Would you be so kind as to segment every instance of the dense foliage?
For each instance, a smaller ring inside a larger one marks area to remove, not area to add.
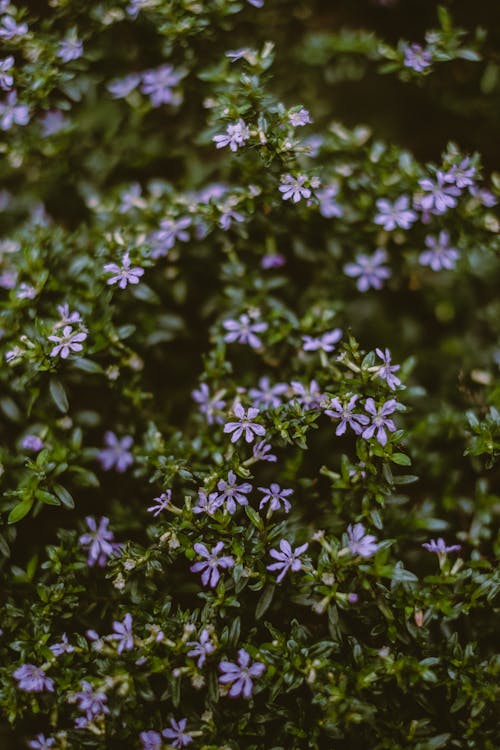
[[[401,750],[497,750],[500,663],[497,634],[500,585],[497,481],[500,444],[498,253],[500,175],[494,172],[498,149],[500,67],[494,5],[404,0],[103,0],[13,4],[0,0],[0,124],[2,233],[0,243],[0,483],[0,707],[1,748],[113,748],[229,750]]]

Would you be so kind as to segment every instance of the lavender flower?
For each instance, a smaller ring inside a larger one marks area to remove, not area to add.
[[[219,542],[209,551],[203,543],[195,543],[193,548],[198,555],[204,559],[193,564],[190,569],[193,573],[202,572],[201,579],[204,586],[216,587],[220,579],[220,575],[219,568],[226,569],[234,566],[234,560],[232,556],[219,556],[219,553],[223,550],[224,546],[223,542]]]
[[[114,80],[107,85],[107,88],[114,98],[124,98],[134,90],[138,86],[141,81],[141,74],[134,73],[122,78]]]
[[[294,396],[292,400],[297,403],[305,410],[314,410],[319,409],[323,396],[319,389],[317,381],[311,379],[309,386],[307,386],[297,381],[292,381],[291,384]]]
[[[264,494],[264,495],[260,502],[259,509],[260,509],[270,502],[270,510],[275,511],[280,509],[283,503],[284,513],[290,513],[291,505],[287,498],[289,496],[294,493],[292,489],[282,489],[278,483],[271,483],[270,488],[258,487],[258,490]]]
[[[299,202],[303,198],[307,199],[311,197],[311,192],[310,188],[304,186],[307,181],[307,177],[304,175],[299,175],[295,178],[290,174],[286,174],[281,177],[281,183],[279,190],[282,194],[282,199],[287,200],[291,199],[295,203]]]
[[[145,732],[141,732],[140,738],[142,745],[142,750],[162,750],[162,739],[161,734],[153,730],[150,730]]]
[[[392,231],[399,227],[408,230],[417,219],[417,215],[410,207],[409,197],[403,194],[393,203],[386,199],[380,199],[376,201],[376,205],[379,212],[374,219],[375,224],[383,226],[385,231]]]
[[[218,493],[217,492],[213,492],[208,495],[202,490],[198,490],[198,496],[199,500],[197,505],[193,507],[193,511],[195,514],[206,513],[210,515],[214,514],[221,504]]]
[[[85,518],[89,531],[79,537],[79,542],[88,552],[88,557],[87,564],[90,566],[97,564],[102,567],[106,564],[107,558],[111,556],[115,550],[117,546],[114,542],[114,533],[107,529],[109,522],[109,518],[105,517],[101,517],[98,527],[94,517],[88,516]]]
[[[247,443],[253,442],[256,435],[265,436],[265,428],[261,425],[252,421],[259,413],[258,409],[250,407],[247,413],[239,402],[234,407],[234,414],[239,421],[225,423],[224,433],[232,433],[231,442],[235,443],[244,435]]]
[[[289,113],[288,118],[291,125],[295,127],[299,127],[304,126],[313,122],[307,109],[301,108],[300,110],[295,112]]]
[[[182,99],[178,93],[174,93],[173,88],[179,84],[183,74],[179,71],[175,71],[171,65],[167,64],[155,69],[147,71],[142,75],[142,82],[141,91],[145,94],[149,96],[153,107],[158,107],[163,104],[178,105]]]
[[[383,365],[377,370],[376,375],[386,382],[391,390],[395,390],[401,384],[401,380],[392,374],[400,369],[400,365],[391,365],[391,354],[389,349],[386,347],[384,352],[380,348],[376,348],[376,353],[383,362]]]
[[[87,723],[104,714],[109,714],[109,710],[106,705],[107,697],[105,693],[98,691],[94,691],[93,687],[88,681],[82,680],[81,683],[82,690],[75,694],[75,698],[78,703],[78,708],[85,713],[85,723],[81,721],[79,725],[81,727]]]
[[[81,57],[83,53],[83,43],[73,34],[60,42],[57,54],[57,56],[65,62],[69,62]]]
[[[288,389],[288,385],[285,383],[278,383],[274,385],[271,385],[269,377],[264,376],[259,379],[258,388],[251,388],[249,391],[249,395],[253,402],[254,407],[259,409],[276,408],[282,404],[282,399],[280,398]]]
[[[82,342],[86,340],[87,334],[85,331],[73,332],[73,327],[68,325],[63,327],[62,335],[55,335],[55,334],[48,336],[48,340],[55,344],[50,353],[51,357],[59,356],[63,359],[67,359],[71,352],[79,352],[83,350]]]
[[[141,198],[142,190],[140,183],[133,183],[120,194],[120,203],[118,207],[118,212],[122,214],[126,214],[135,208],[142,208],[146,205],[142,197]]]
[[[236,502],[241,506],[248,505],[248,499],[246,495],[251,492],[253,488],[251,484],[246,482],[238,485],[235,471],[229,470],[227,481],[220,479],[217,485],[218,490],[220,494],[218,498],[220,504],[225,503],[226,510],[233,515],[236,511]]]
[[[281,254],[277,253],[270,253],[263,256],[261,262],[261,267],[266,270],[274,268],[278,268],[283,266],[286,261],[285,257]]]
[[[130,613],[126,613],[123,622],[113,622],[113,629],[114,633],[109,637],[118,642],[117,653],[120,654],[125,650],[132,650],[134,647],[134,642],[132,630],[132,617]]]
[[[372,418],[371,424],[362,432],[362,437],[366,439],[373,437],[376,431],[376,438],[380,445],[385,446],[387,442],[387,437],[386,430],[393,433],[397,428],[392,420],[387,417],[397,409],[397,400],[391,399],[377,408],[373,398],[368,398],[365,405],[365,409]]]
[[[126,10],[127,14],[134,20],[136,19],[142,9],[146,7],[151,4],[151,0],[131,0],[131,2],[127,5]]]
[[[353,555],[358,555],[367,558],[372,556],[378,550],[378,545],[374,536],[365,533],[365,528],[362,523],[358,523],[353,526],[349,525],[347,529],[348,539],[349,537],[348,545],[349,549]]]
[[[474,180],[477,171],[475,166],[471,165],[471,161],[470,157],[466,157],[458,164],[452,166],[443,176],[446,183],[454,184],[457,188],[461,190],[468,187],[469,189],[475,185]]]
[[[187,655],[194,658],[197,658],[197,667],[200,668],[205,664],[206,658],[209,654],[213,653],[215,649],[213,642],[211,641],[209,632],[205,627],[200,634],[199,641],[189,641],[186,645],[192,648]]]
[[[289,570],[296,572],[302,569],[302,562],[299,557],[308,549],[308,542],[293,550],[290,544],[286,539],[282,539],[279,544],[280,550],[270,549],[270,556],[278,561],[266,566],[268,570],[272,571],[281,570],[276,580],[279,584]]]
[[[221,391],[213,396],[211,396],[207,383],[201,383],[199,389],[192,391],[192,397],[199,405],[199,411],[205,416],[206,420],[209,425],[216,423],[220,424],[224,421],[221,415],[217,413],[224,409],[226,405],[225,401],[218,397],[224,392]]]
[[[439,555],[444,555],[450,552],[461,551],[461,545],[453,545],[447,546],[443,538],[438,538],[437,541],[433,539],[426,543],[423,543],[422,546],[429,551],[435,553]]]
[[[321,350],[327,353],[334,351],[335,345],[341,338],[343,333],[341,329],[337,328],[325,333],[318,337],[313,337],[306,335],[302,336],[303,342],[303,351],[314,351]]]
[[[264,5],[264,0],[247,0],[251,5],[257,8],[262,8]]]
[[[347,403],[342,401],[336,397],[332,399],[324,413],[331,418],[340,421],[336,428],[336,435],[341,437],[346,431],[347,424],[358,435],[362,432],[365,426],[369,424],[369,419],[365,414],[353,413],[359,396],[354,394]]]
[[[13,124],[22,125],[28,124],[30,118],[28,105],[19,103],[17,99],[17,92],[14,90],[8,94],[6,99],[4,102],[0,102],[0,129],[5,131],[10,130]]]
[[[57,325],[58,326],[65,326],[69,324],[72,325],[78,323],[82,323],[82,321],[80,313],[76,311],[70,312],[68,303],[66,303],[57,306],[57,310],[61,318]]]
[[[8,91],[12,88],[14,81],[13,75],[8,72],[14,65],[14,58],[11,54],[9,56],[0,61],[0,88],[4,90],[4,91]]]
[[[460,195],[460,189],[454,185],[450,185],[446,180],[446,175],[439,170],[436,174],[436,183],[429,178],[419,179],[419,185],[425,194],[415,197],[415,203],[416,207],[423,211],[438,215],[445,213],[450,208],[454,208],[457,204],[456,197]]]
[[[144,269],[140,267],[131,267],[131,263],[128,251],[122,258],[122,265],[120,266],[114,263],[105,264],[104,269],[105,272],[113,274],[112,277],[107,280],[108,285],[118,284],[121,289],[125,289],[128,283],[133,284],[138,284],[140,279],[144,273]]]
[[[216,143],[216,148],[219,149],[229,146],[231,151],[235,152],[241,146],[250,138],[250,132],[249,127],[245,124],[244,120],[240,118],[237,123],[228,125],[225,133],[214,136],[212,140]]]
[[[253,459],[260,460],[270,462],[276,462],[277,458],[275,454],[270,453],[272,446],[264,440],[263,440],[253,446]]]
[[[166,493],[162,493],[159,497],[154,498],[153,505],[147,508],[147,512],[153,512],[153,517],[157,517],[162,511],[167,510],[170,504],[171,500],[171,496],[172,492],[169,488]]]
[[[253,691],[253,682],[252,678],[258,678],[265,672],[265,665],[259,662],[250,663],[250,656],[245,649],[238,650],[238,660],[237,664],[224,660],[219,665],[219,670],[221,674],[218,681],[223,684],[231,684],[229,692],[229,696],[235,698],[241,696],[248,700],[251,696]]]
[[[44,734],[38,734],[35,738],[28,743],[28,747],[32,750],[49,750],[55,746],[55,739],[51,738],[46,738]]]
[[[405,48],[404,65],[412,69],[416,72],[422,72],[432,64],[432,54],[427,50],[422,48],[421,44],[413,43]]]
[[[28,434],[23,437],[21,441],[21,447],[25,450],[29,450],[34,452],[38,452],[43,449],[44,445],[43,441],[39,436],[32,434]]]
[[[133,444],[133,439],[130,435],[119,439],[116,434],[111,431],[107,431],[104,436],[104,440],[106,448],[100,450],[98,454],[98,459],[104,471],[108,471],[114,469],[119,473],[125,472],[129,466],[133,464],[134,459],[132,454],[129,450]]]
[[[14,678],[18,681],[18,689],[28,692],[41,692],[43,691],[54,692],[54,685],[53,680],[47,677],[45,672],[43,669],[31,664],[24,664],[13,673]]]
[[[331,183],[315,193],[319,201],[319,213],[325,218],[342,218],[345,209],[336,201],[336,197],[339,191],[339,187],[336,183]]]
[[[245,217],[240,213],[234,210],[233,211],[231,200],[222,205],[220,208],[222,212],[219,221],[219,226],[225,231],[229,230],[233,223],[233,222],[240,223],[245,222]]]
[[[1,20],[0,35],[0,39],[7,41],[19,36],[24,36],[28,31],[28,27],[26,23],[17,24],[13,17],[9,15],[4,15]]]
[[[385,250],[379,247],[372,256],[361,254],[357,256],[354,263],[349,263],[344,266],[344,272],[348,277],[357,278],[356,285],[359,291],[364,292],[371,288],[377,289],[381,289],[385,280],[391,277],[391,272],[389,268],[383,265],[387,258]]]
[[[41,127],[41,133],[42,137],[49,137],[56,134],[69,126],[70,122],[63,114],[60,110],[50,110],[40,117],[38,121]]]
[[[261,347],[261,339],[255,334],[265,332],[269,326],[264,322],[252,322],[249,314],[241,314],[238,320],[230,319],[223,322],[223,327],[229,332],[224,336],[224,340],[228,343],[237,342],[243,344],[249,344],[252,348],[257,349]]]
[[[74,647],[69,643],[66,633],[63,633],[62,638],[61,636],[61,641],[50,646],[50,649],[54,655],[57,657],[65,653],[71,653],[74,651]]]
[[[442,230],[437,237],[430,235],[426,236],[425,243],[428,249],[420,254],[419,261],[420,265],[429,266],[434,271],[439,271],[445,269],[450,270],[454,268],[460,254],[456,248],[450,246],[450,238],[447,231]]]
[[[164,730],[162,732],[163,737],[167,739],[172,747],[177,748],[184,748],[194,740],[190,733],[185,732],[187,721],[186,717],[177,721],[173,717],[170,721],[171,727]]]
[[[497,201],[495,197],[491,191],[485,188],[480,188],[474,185],[469,188],[470,194],[478,198],[482,204],[486,207],[490,208],[496,205]]]
[[[188,242],[190,238],[189,232],[185,231],[190,226],[192,222],[191,218],[186,216],[175,219],[165,219],[160,222],[160,229],[152,233],[150,238],[154,247],[150,256],[154,259],[166,256],[171,248],[175,245],[176,241]]]

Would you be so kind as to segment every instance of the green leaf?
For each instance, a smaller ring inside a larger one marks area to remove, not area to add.
[[[391,461],[396,464],[404,466],[408,466],[412,464],[410,457],[402,453],[394,453],[391,457]]]
[[[29,497],[31,498],[26,498],[14,508],[10,512],[8,518],[8,523],[11,524],[16,523],[27,515],[31,509],[34,502],[34,497]]]
[[[269,584],[264,590],[260,597],[256,607],[255,614],[256,619],[260,619],[263,615],[268,609],[272,602],[274,596],[275,588],[276,588],[274,584]]]
[[[50,393],[53,400],[58,409],[63,413],[68,412],[69,404],[66,392],[61,382],[57,378],[53,378],[50,380],[49,387]]]
[[[60,499],[53,494],[49,492],[42,490],[36,490],[35,494],[37,499],[45,504],[50,505],[55,505],[57,506],[61,504]]]
[[[75,503],[73,498],[69,491],[62,486],[58,484],[53,486],[53,490],[64,506],[69,509],[73,509],[75,507]]]

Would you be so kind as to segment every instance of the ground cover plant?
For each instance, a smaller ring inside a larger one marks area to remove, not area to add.
[[[0,483],[0,747],[70,749],[330,750],[498,750],[499,497],[497,460],[500,446],[498,302],[500,65],[496,2],[408,0],[51,0],[48,4],[0,1],[0,210]]]

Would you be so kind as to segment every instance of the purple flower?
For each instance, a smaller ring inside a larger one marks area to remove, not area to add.
[[[282,505],[285,512],[287,513],[291,510],[291,505],[287,498],[289,496],[294,493],[292,489],[282,489],[278,483],[271,483],[270,488],[258,487],[258,490],[264,494],[264,495],[260,502],[259,506],[259,510],[270,501],[270,510],[275,511],[280,509]]]
[[[342,217],[344,210],[340,204],[335,199],[339,191],[339,186],[333,182],[315,193],[319,201],[319,210],[321,215],[325,218],[338,218]]]
[[[55,739],[51,738],[46,738],[44,734],[38,734],[35,738],[28,743],[28,747],[32,750],[49,750],[55,746]]]
[[[167,255],[169,250],[175,245],[176,241],[187,242],[190,240],[190,236],[186,229],[191,226],[192,220],[187,216],[176,219],[165,219],[160,222],[160,229],[152,233],[150,237],[153,247],[151,255],[154,260]]]
[[[336,435],[341,437],[346,431],[347,424],[358,435],[362,432],[365,426],[369,424],[369,418],[363,414],[354,413],[356,402],[359,396],[355,395],[350,398],[348,402],[342,402],[336,397],[331,400],[325,412],[326,415],[333,419],[340,420],[336,428]]]
[[[225,133],[214,136],[212,140],[216,143],[216,148],[219,149],[229,146],[231,151],[235,152],[241,146],[250,138],[250,132],[249,127],[245,124],[244,120],[240,118],[235,124],[229,124],[226,129]]]
[[[292,401],[296,402],[305,410],[312,410],[319,409],[323,396],[319,389],[319,385],[315,380],[311,380],[309,386],[307,386],[297,381],[292,381],[291,384],[294,396]]]
[[[83,53],[83,43],[73,35],[61,41],[56,55],[66,63],[81,57]]]
[[[114,80],[107,85],[107,88],[114,98],[124,98],[136,88],[141,81],[141,74],[134,73],[119,79]]]
[[[205,545],[201,543],[195,543],[193,548],[198,555],[204,559],[193,564],[190,569],[193,573],[202,572],[201,579],[204,586],[208,586],[215,588],[220,579],[220,575],[219,568],[227,569],[234,566],[234,560],[232,556],[219,556],[219,553],[223,550],[224,546],[223,542],[219,542],[209,551]]]
[[[391,277],[391,272],[389,268],[383,265],[387,258],[385,250],[379,247],[372,256],[361,254],[357,256],[354,263],[349,263],[344,266],[344,272],[348,277],[357,278],[356,285],[359,291],[364,292],[371,288],[377,289],[381,289],[385,280]]]
[[[192,648],[187,655],[194,658],[197,658],[197,667],[200,668],[205,664],[206,658],[208,655],[214,652],[215,647],[210,638],[210,634],[206,628],[204,628],[200,635],[199,641],[189,641],[186,645]]]
[[[126,214],[135,208],[143,208],[145,205],[144,201],[141,196],[142,192],[141,184],[137,183],[133,183],[120,194],[120,203],[118,207],[118,212],[122,214]]]
[[[153,499],[153,503],[155,504],[147,508],[147,512],[152,512],[154,517],[157,517],[162,511],[167,510],[170,504],[171,500],[171,496],[172,492],[169,488],[166,493],[162,493],[160,496]]]
[[[377,551],[378,545],[374,536],[365,533],[365,528],[362,523],[358,523],[353,526],[349,525],[347,529],[348,539],[349,537],[348,545],[349,549],[353,555],[358,555],[365,558],[370,557]]]
[[[38,120],[41,126],[42,131],[41,133],[42,137],[48,137],[56,134],[62,130],[68,127],[70,123],[68,119],[64,117],[63,113],[59,110],[51,110],[42,115]]]
[[[199,411],[205,416],[206,420],[209,425],[216,423],[220,424],[224,421],[222,416],[217,413],[224,409],[226,405],[225,401],[219,398],[219,394],[223,394],[223,390],[213,396],[210,395],[209,386],[205,383],[201,383],[199,389],[192,391],[192,397],[199,405]]]
[[[106,448],[100,450],[97,457],[104,471],[108,471],[114,468],[119,473],[125,472],[129,466],[133,464],[134,459],[132,454],[129,450],[133,444],[133,439],[130,435],[119,439],[116,434],[111,431],[107,431],[104,436]]]
[[[416,43],[412,43],[405,48],[404,65],[412,69],[416,72],[422,72],[432,64],[432,54],[427,50],[423,49],[421,45]]]
[[[9,91],[13,85],[14,79],[12,74],[8,72],[14,65],[14,57],[11,55],[0,61],[0,88],[5,91]]]
[[[264,376],[259,379],[258,388],[251,388],[249,391],[249,397],[252,399],[254,407],[263,409],[279,407],[282,403],[282,399],[280,398],[288,389],[288,385],[285,383],[278,383],[274,385],[271,385],[270,380],[267,376]]]
[[[283,266],[286,261],[285,257],[281,254],[277,253],[273,254],[270,253],[263,256],[261,260],[261,267],[266,270],[274,268],[278,268]]]
[[[18,668],[13,674],[14,678],[18,681],[18,688],[27,692],[41,692],[45,690],[50,692],[54,692],[54,685],[53,680],[47,677],[45,672],[43,669],[31,664],[25,664]]]
[[[106,564],[107,558],[111,556],[117,547],[116,543],[114,543],[114,533],[107,529],[109,522],[109,518],[105,517],[101,517],[98,527],[94,517],[89,516],[85,518],[89,531],[79,537],[79,542],[88,552],[88,557],[87,564],[90,566],[97,564],[102,567]]]
[[[252,678],[258,678],[265,672],[265,665],[259,662],[250,663],[250,656],[245,649],[238,650],[238,660],[237,664],[227,661],[222,661],[219,665],[219,670],[221,674],[218,681],[223,684],[232,684],[228,695],[235,698],[241,696],[248,700],[251,696],[253,691],[253,683]]]
[[[383,352],[380,348],[376,348],[376,354],[383,360],[383,364],[377,371],[376,375],[386,382],[391,390],[395,390],[401,384],[401,380],[392,374],[400,369],[400,365],[391,365],[391,354],[389,349],[387,347]]]
[[[1,18],[0,39],[6,40],[10,40],[16,37],[25,35],[28,31],[28,27],[26,23],[17,24],[15,20],[10,15],[6,15]]]
[[[44,445],[43,441],[39,436],[32,434],[27,434],[22,438],[21,442],[21,446],[24,450],[28,450],[38,452],[43,449]]]
[[[133,19],[135,20],[139,14],[141,10],[151,4],[151,0],[131,0],[128,6],[127,4],[126,10],[127,14]]]
[[[288,119],[292,126],[297,127],[304,126],[313,122],[307,109],[301,108],[299,111],[293,112],[288,115]]]
[[[248,498],[245,496],[253,490],[252,485],[246,482],[238,485],[235,471],[229,470],[227,482],[221,479],[217,485],[219,493],[218,499],[220,504],[224,503],[227,510],[230,514],[234,514],[236,510],[236,503],[242,506],[248,505]]]
[[[113,629],[114,633],[109,637],[118,642],[117,653],[120,654],[125,650],[132,650],[134,647],[134,642],[132,630],[132,617],[130,613],[126,613],[123,622],[119,622],[117,621],[113,622]]]
[[[85,726],[86,723],[104,714],[109,714],[109,710],[106,705],[107,697],[105,693],[93,690],[92,686],[88,681],[82,680],[81,682],[82,690],[75,694],[75,698],[78,703],[78,708],[85,713],[85,724],[82,720],[80,726]]]
[[[264,5],[264,0],[247,0],[251,5],[257,8],[262,8]]]
[[[243,344],[249,344],[252,348],[257,349],[261,347],[261,339],[255,334],[261,333],[267,330],[268,326],[266,322],[253,322],[248,314],[243,313],[238,320],[230,319],[223,322],[223,327],[229,332],[224,336],[224,340],[228,343],[237,342]]]
[[[140,738],[142,745],[142,750],[162,750],[162,739],[161,734],[153,730],[150,730],[145,732],[141,732]]]
[[[296,572],[302,569],[302,562],[299,557],[308,549],[308,542],[293,550],[290,544],[286,539],[282,539],[279,544],[280,550],[270,549],[270,556],[279,562],[272,563],[266,566],[268,570],[272,571],[281,570],[276,580],[279,584],[289,570]]]
[[[232,209],[230,202],[227,202],[222,206],[220,208],[222,212],[219,221],[219,226],[226,232],[231,227],[233,222],[241,223],[244,222],[245,218],[242,214]]]
[[[178,93],[174,93],[173,88],[179,84],[183,74],[179,71],[175,71],[171,65],[166,64],[156,69],[150,70],[143,73],[141,90],[144,94],[149,95],[153,107],[158,107],[163,104],[178,105],[182,99]]]
[[[272,446],[264,440],[263,440],[253,446],[253,459],[271,462],[276,462],[277,458],[275,454],[270,453]]]
[[[279,190],[282,194],[282,199],[287,200],[291,199],[295,203],[299,202],[303,198],[311,198],[311,192],[310,188],[304,186],[307,181],[307,177],[304,175],[299,175],[295,178],[290,174],[286,174],[281,177],[281,183]]]
[[[447,183],[445,174],[439,170],[436,174],[436,183],[428,178],[420,179],[419,184],[424,193],[423,195],[416,196],[415,201],[416,207],[423,211],[438,215],[445,213],[448,209],[457,206],[456,196],[460,196],[460,189],[453,185]]]
[[[485,207],[492,207],[496,205],[497,201],[495,197],[491,191],[485,188],[480,188],[474,185],[469,188],[470,194],[478,198]]]
[[[231,442],[235,443],[244,435],[247,443],[253,442],[256,435],[265,436],[265,428],[261,425],[252,421],[259,413],[258,409],[250,407],[247,413],[239,402],[234,407],[234,414],[238,421],[226,423],[224,427],[224,433],[232,433]]]
[[[17,101],[17,92],[14,90],[8,94],[6,99],[4,102],[0,102],[0,129],[5,131],[10,130],[13,124],[24,125],[28,124],[30,118],[28,105],[19,103]]]
[[[444,173],[444,181],[447,183],[453,184],[461,190],[467,187],[470,188],[474,186],[474,180],[477,171],[475,166],[471,165],[471,161],[470,157],[466,157],[458,164],[452,166],[448,172]]]
[[[122,265],[120,266],[114,263],[105,264],[104,267],[105,272],[113,274],[112,277],[107,280],[108,285],[118,284],[121,289],[125,289],[128,283],[133,284],[138,284],[140,279],[144,273],[144,269],[140,267],[131,267],[131,262],[128,252],[122,256]]]
[[[328,353],[334,351],[335,345],[342,337],[342,329],[337,328],[318,337],[313,337],[306,335],[302,336],[303,342],[303,351],[314,351],[321,350]]]
[[[208,495],[202,490],[198,490],[198,496],[199,500],[197,505],[193,507],[193,511],[195,514],[206,513],[212,516],[220,506],[219,496],[217,492],[213,492]]]
[[[455,266],[455,264],[459,257],[459,253],[457,249],[450,246],[450,238],[447,231],[442,230],[437,237],[430,235],[426,236],[425,243],[428,249],[420,254],[419,261],[420,265],[429,266],[434,271],[439,271],[445,269],[452,270]]]
[[[69,305],[67,303],[57,306],[57,310],[62,319],[58,322],[58,326],[65,326],[69,324],[81,323],[82,321],[80,313],[76,311],[70,312]]]
[[[186,717],[177,721],[173,717],[170,721],[171,727],[164,730],[162,732],[163,737],[167,739],[172,747],[177,748],[184,748],[194,740],[190,733],[185,732],[187,721]]]
[[[386,428],[389,432],[394,432],[396,429],[394,422],[387,417],[397,409],[397,401],[392,398],[377,408],[373,398],[368,398],[365,405],[365,409],[371,417],[371,424],[362,432],[362,437],[366,439],[373,437],[376,431],[376,438],[380,445],[385,446],[387,442]]]
[[[376,205],[379,212],[374,219],[375,224],[383,226],[385,231],[392,231],[399,227],[408,230],[417,219],[417,215],[410,207],[409,197],[403,194],[393,203],[386,199],[380,199],[376,201]]]
[[[71,352],[79,352],[83,350],[82,342],[86,340],[87,335],[84,331],[74,332],[72,326],[67,325],[63,327],[62,335],[55,335],[55,334],[48,336],[48,340],[55,344],[50,353],[51,357],[59,356],[63,359],[67,359]]]
[[[64,632],[61,638],[61,641],[50,646],[50,649],[56,658],[57,657],[65,653],[71,653],[74,651],[74,647],[69,644],[67,635]]]
[[[433,539],[426,543],[423,543],[422,546],[429,551],[435,553],[439,555],[444,555],[449,552],[453,552],[461,550],[461,545],[453,545],[447,546],[443,538],[438,538],[437,541]]]

